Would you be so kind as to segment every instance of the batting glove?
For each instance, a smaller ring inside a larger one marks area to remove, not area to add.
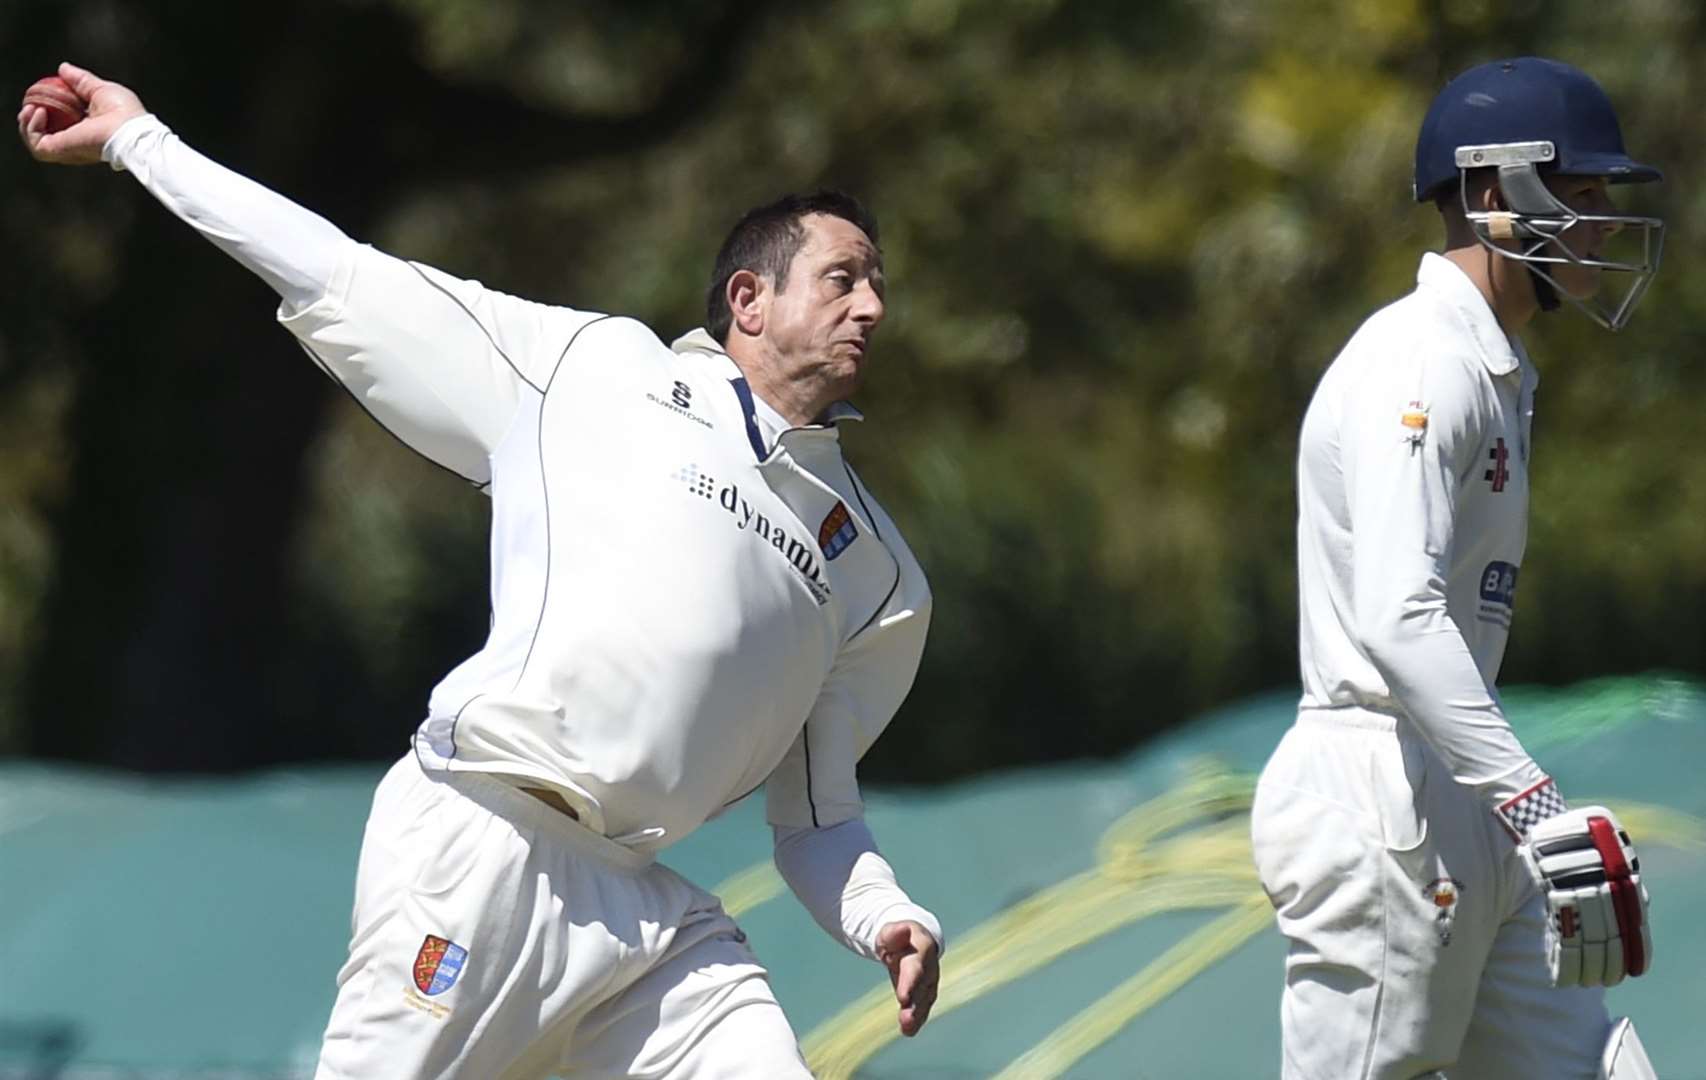
[[[1552,982],[1557,986],[1614,986],[1628,976],[1641,976],[1651,964],[1652,946],[1648,920],[1648,894],[1640,879],[1638,858],[1629,837],[1609,809],[1593,806],[1552,815],[1530,826],[1520,844],[1520,852],[1546,897],[1548,912],[1546,940]]]

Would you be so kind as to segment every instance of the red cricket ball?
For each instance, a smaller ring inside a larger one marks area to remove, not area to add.
[[[64,80],[57,76],[49,76],[38,80],[24,93],[23,104],[39,106],[46,114],[46,130],[51,133],[63,130],[85,118],[86,114],[84,103]]]

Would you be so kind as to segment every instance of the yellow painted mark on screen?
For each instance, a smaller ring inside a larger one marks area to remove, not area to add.
[[[742,914],[779,895],[785,890],[785,884],[771,861],[765,861],[754,864],[722,881],[711,891],[722,900],[725,911],[730,917],[738,919]]]

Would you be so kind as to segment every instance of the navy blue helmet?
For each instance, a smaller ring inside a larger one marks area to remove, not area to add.
[[[1422,124],[1416,150],[1414,193],[1418,202],[1431,201],[1459,181],[1458,148],[1546,142],[1552,143],[1553,156],[1542,163],[1542,171],[1571,175],[1605,176],[1612,183],[1645,182],[1662,180],[1660,170],[1632,159],[1626,152],[1618,119],[1609,98],[1590,76],[1569,64],[1544,58],[1528,57],[1484,63],[1457,76],[1437,95]]]
[[[1484,63],[1457,76],[1437,94],[1422,124],[1416,148],[1413,194],[1418,202],[1438,201],[1456,191],[1463,211],[1482,244],[1499,255],[1525,262],[1534,274],[1537,296],[1545,309],[1555,308],[1561,290],[1546,266],[1563,263],[1633,274],[1633,282],[1620,303],[1589,305],[1563,292],[1563,296],[1610,330],[1622,327],[1657,270],[1662,247],[1663,223],[1655,218],[1618,214],[1580,214],[1557,199],[1543,181],[1549,175],[1604,177],[1610,184],[1660,181],[1660,170],[1629,157],[1611,100],[1591,77],[1571,65],[1544,58],[1524,57]],[[1639,253],[1622,260],[1574,251],[1563,234],[1583,224],[1596,224],[1612,234],[1620,231],[1639,245]],[[1468,179],[1471,172],[1495,169],[1504,210],[1477,210],[1470,206]]]

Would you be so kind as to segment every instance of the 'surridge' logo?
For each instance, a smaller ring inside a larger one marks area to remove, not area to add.
[[[646,395],[647,400],[678,415],[693,421],[708,429],[714,429],[714,424],[709,420],[693,412],[691,404],[692,388],[682,381],[674,381],[668,401],[649,391]]]

